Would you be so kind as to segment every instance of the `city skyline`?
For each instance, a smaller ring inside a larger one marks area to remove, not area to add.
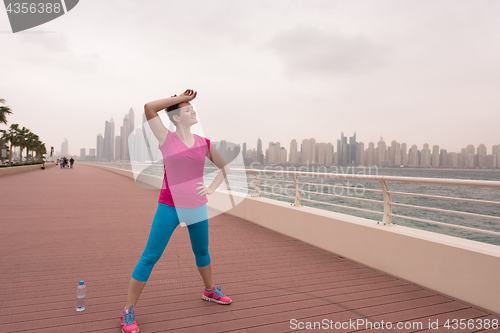
[[[125,114],[121,128],[120,133],[121,140],[119,143],[121,148],[121,154],[128,154],[128,144],[123,138],[124,128],[126,129],[126,133],[130,134],[135,123],[136,123],[135,119],[136,117],[133,108],[130,108],[128,113]],[[460,153],[464,147],[461,147],[456,150],[447,149],[442,146],[438,144],[430,144],[425,140],[420,140],[424,142],[420,145],[413,143],[411,145],[403,141],[399,141],[395,139],[391,139],[390,142],[395,141],[401,144],[406,144],[408,148],[415,145],[419,148],[421,147],[423,148],[426,144],[432,147],[434,146],[438,146],[442,149],[446,149],[449,153],[451,152]],[[106,131],[113,131],[108,134],[109,138],[114,137],[116,141],[116,137],[119,135],[114,135],[114,121],[112,116],[111,119],[105,121],[104,132],[106,137]],[[99,148],[99,136],[103,137],[101,133],[99,133],[95,141],[93,141],[97,143],[93,146],[87,147],[82,147],[78,148],[78,152],[79,151],[84,148],[87,149],[95,149],[97,153],[96,154],[96,159],[99,159],[100,156],[99,151],[105,149],[102,147]],[[254,149],[258,149],[259,142],[257,141],[261,138],[258,136],[257,140],[241,142],[245,145],[248,150]],[[471,145],[475,147],[482,145],[486,146],[487,151],[488,150],[487,145],[481,142],[477,144],[469,142],[466,146]],[[114,149],[116,149],[117,142],[113,141],[113,143],[107,143],[108,147],[112,147],[114,157]],[[332,146],[333,144],[338,152],[339,147],[338,140],[332,139]],[[365,140],[361,141],[358,142],[366,143],[367,146],[370,143],[375,143],[379,141],[371,140],[369,141]],[[110,148],[106,148],[106,152],[102,153],[107,156]],[[142,126],[138,127],[135,127],[134,131],[138,129],[142,131]],[[344,131],[340,131],[341,139],[343,137],[347,140],[343,135]],[[354,140],[356,140],[357,133],[355,130],[354,135]],[[256,142],[255,146],[251,146],[250,142]],[[491,146],[492,151],[494,149],[495,143],[494,142]],[[290,144],[294,140],[300,140],[296,138],[290,140]],[[285,142],[280,140],[278,141],[267,141],[270,142]],[[162,116],[163,121],[165,122],[167,118]],[[234,142],[235,141],[225,139],[221,140]],[[313,137],[309,137],[306,136],[306,138],[313,139],[317,140]],[[164,126],[169,127],[170,121]],[[170,128],[171,130],[175,130],[175,126]],[[210,140],[215,141],[221,141],[210,138]],[[74,156],[79,154],[68,154]],[[129,124],[130,119],[133,121]],[[61,152],[55,151],[56,154]],[[346,141],[343,143],[345,144],[348,142]],[[67,140],[66,136],[65,138],[66,142]],[[348,139],[352,140],[352,137]],[[498,141],[500,142],[500,136]],[[143,113],[138,114],[142,115]],[[382,139],[383,137],[379,138]]]
[[[406,143],[402,143],[392,140],[389,147],[381,137],[375,148],[375,142],[369,142],[365,150],[365,143],[356,141],[356,132],[349,140],[349,145],[346,138],[342,132],[341,137],[337,141],[337,152],[331,142],[318,142],[313,138],[303,139],[299,149],[296,139],[290,141],[290,149],[288,153],[286,148],[281,146],[281,142],[269,142],[268,149],[264,151],[256,149],[246,149],[246,143],[243,144],[243,156],[250,159],[245,163],[258,162],[264,165],[305,165],[344,166],[410,167],[437,168],[500,168],[500,144],[492,145],[491,154],[483,143],[476,147],[470,143],[458,152],[449,152],[444,148],[434,144],[431,148],[426,142],[420,150],[416,144],[409,147]],[[259,137],[258,146],[261,141]]]
[[[76,147],[72,147],[69,155],[78,155],[81,148],[89,149],[93,148],[96,149],[96,144],[94,146]],[[247,149],[257,149],[257,144],[253,145],[249,142],[255,142],[258,140],[251,140],[243,142],[247,144]],[[467,141],[470,142],[466,144],[466,146],[470,144],[476,147],[483,144],[487,147],[489,146],[481,141],[471,143],[471,139]],[[421,144],[414,144],[418,147],[422,147],[426,143],[433,147],[435,144],[432,144],[425,140],[421,140]],[[450,152],[455,152],[459,153],[463,147],[454,150],[450,149],[446,149]],[[390,141],[394,140],[400,143],[408,143],[403,140],[391,139]],[[364,143],[369,142],[373,142],[375,143],[379,140],[363,140]],[[274,142],[286,142],[286,140],[271,140]],[[312,136],[303,136],[309,138],[315,138]],[[490,146],[491,147],[495,145],[493,142]],[[497,141],[500,141],[500,135]],[[441,147],[443,145],[436,144]],[[56,153],[61,152],[56,150]],[[333,142],[337,140],[332,139]],[[343,130],[338,133],[344,132]],[[214,140],[215,141],[221,141],[219,140]],[[291,139],[290,142],[293,140],[295,139]],[[68,136],[63,136],[66,138]],[[87,141],[92,141],[91,139]],[[227,140],[232,142],[232,140]],[[297,138],[294,140],[298,140]],[[211,139],[213,138],[208,138]],[[57,143],[56,146],[57,148]]]
[[[289,142],[289,149],[281,145],[281,141],[268,141],[268,148],[264,148],[261,138],[256,139],[256,148],[250,147],[246,141],[240,144],[224,140],[217,143],[217,148],[228,161],[232,160],[242,149],[242,155],[246,163],[257,162],[264,165],[281,164],[301,164],[371,166],[388,167],[400,166],[413,167],[495,168],[500,168],[500,144],[492,145],[490,154],[485,144],[474,145],[469,144],[458,152],[449,151],[444,147],[424,143],[420,149],[416,144],[409,144],[392,139],[389,146],[382,137],[376,143],[372,141],[366,143],[362,141],[357,141],[357,131],[351,137],[345,136],[343,131],[335,142],[320,142],[313,138],[305,138],[300,141],[294,139]],[[156,147],[157,142],[151,131],[143,131],[142,126],[134,129],[135,115],[132,107],[123,119],[123,124],[120,128],[120,135],[114,135],[115,127],[113,118],[105,122],[104,137],[100,132],[96,137],[96,148],[89,148],[89,155],[85,155],[86,147],[80,149],[80,158],[99,161],[130,160],[134,161],[161,160],[161,155]],[[68,150],[68,140],[66,139],[61,145],[61,150]],[[172,130],[174,126],[164,124]],[[143,141],[147,137],[147,144]],[[132,145],[129,152],[129,144]]]

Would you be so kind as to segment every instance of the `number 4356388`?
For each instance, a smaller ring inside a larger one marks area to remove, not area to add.
[[[499,320],[497,319],[489,320],[491,319],[483,319],[479,318],[477,319],[468,319],[470,320],[462,319],[451,319],[453,320],[448,319],[443,326],[448,329],[455,329],[453,330],[462,329],[498,329],[499,325]]]
[[[31,14],[38,13],[60,13],[62,9],[60,3],[42,3],[28,2],[26,3],[9,3],[5,10],[9,13],[33,13]]]

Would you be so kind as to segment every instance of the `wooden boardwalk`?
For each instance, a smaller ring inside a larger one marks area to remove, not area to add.
[[[160,332],[247,332],[255,333],[300,331],[289,322],[294,319],[299,323],[329,321],[333,323],[359,319],[375,322],[422,322],[422,328],[382,330],[373,331],[411,332],[428,330],[429,319],[443,324],[448,319],[500,319],[498,315],[330,253],[227,214],[223,214],[210,219],[210,248],[215,283],[222,286],[222,291],[233,299],[233,303],[225,306],[202,300],[203,283],[196,268],[187,228],[177,227],[163,255],[156,265],[137,304],[136,317],[141,333]],[[75,164],[74,169],[53,168],[0,178],[1,199],[0,206],[0,332],[74,333],[79,332],[120,332],[120,316],[125,304],[131,274],[145,247],[157,205],[158,191],[139,188],[131,179],[102,169]],[[76,288],[81,279],[87,285],[86,308],[83,312],[75,312]],[[478,329],[441,329],[431,332],[474,332]],[[331,329],[336,332],[364,331],[365,326],[355,328],[351,326],[344,329]]]

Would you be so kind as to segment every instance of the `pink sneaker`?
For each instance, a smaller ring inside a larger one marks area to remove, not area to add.
[[[130,308],[128,309],[123,310],[121,317],[121,329],[122,333],[139,333],[139,329],[137,324],[135,320],[135,312],[133,309],[133,305],[130,305]]]
[[[215,286],[215,288],[209,291],[205,289],[203,294],[202,299],[208,301],[212,301],[221,304],[229,304],[233,301],[231,299],[223,294],[220,289],[220,286]]]

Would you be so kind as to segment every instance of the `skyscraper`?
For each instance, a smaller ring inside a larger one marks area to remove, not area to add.
[[[333,144],[329,142],[327,144],[326,142],[326,147],[325,164],[329,166],[330,166],[334,164],[334,151]]]
[[[402,165],[401,146],[402,145],[395,140],[391,140],[390,152],[388,158],[392,161],[392,165],[394,166],[398,166]]]
[[[459,166],[458,161],[458,156],[459,154],[455,152],[450,152],[448,155],[448,167],[452,167],[455,168]]]
[[[220,143],[220,148],[219,150],[221,154],[226,161],[228,161],[229,158],[227,152],[227,147],[226,140],[221,140]]]
[[[107,120],[105,123],[105,132],[103,142],[103,159],[109,161],[113,160],[114,158],[115,136],[115,128],[113,118],[111,118],[109,122]]]
[[[401,151],[400,149],[401,155],[401,164],[404,166],[408,166],[408,154],[407,145],[406,143],[402,143],[401,146]]]
[[[326,143],[316,143],[315,148],[317,152],[316,157],[316,161],[318,165],[326,165]]]
[[[475,167],[474,163],[474,159],[475,151],[474,145],[470,144],[465,148],[463,148],[461,153],[459,157],[459,162],[461,167],[471,168]]]
[[[375,145],[373,142],[369,142],[368,147],[366,151],[366,166],[375,166],[377,165],[376,156],[376,152]]]
[[[353,136],[349,138],[348,158],[348,165],[352,165],[356,166],[359,164],[358,155],[358,144],[356,141],[356,131]]]
[[[260,164],[264,164],[264,157],[262,147],[262,142],[260,138],[258,138],[257,145],[257,160]]]
[[[387,159],[387,150],[385,142],[382,137],[381,137],[377,145],[376,152],[377,150],[376,157],[376,165],[380,165],[380,161],[386,161]]]
[[[365,158],[364,143],[362,142],[358,142],[358,165],[362,166],[366,165],[365,162]]]
[[[441,167],[448,167],[448,154],[446,149],[440,149],[440,163],[439,163]]]
[[[115,134],[115,126],[113,118],[111,118],[109,123],[110,133],[109,131],[110,134],[108,138],[109,142],[109,149],[108,158],[109,160],[113,160],[114,158],[114,154]]]
[[[129,125],[128,118],[128,114],[124,116],[122,127],[121,125],[119,134],[120,142],[120,150],[116,151],[115,155],[119,155],[121,160],[127,160],[128,150],[128,129]]]
[[[348,163],[348,148],[347,137],[345,137],[343,132],[341,132],[341,136],[340,140],[337,140],[337,144],[338,164],[341,165],[347,165]]]
[[[480,144],[477,149],[478,161],[478,166],[481,167],[485,167],[486,165],[487,148],[486,147],[484,144]]]
[[[397,141],[392,139],[390,147],[390,151],[388,154],[388,159],[392,161],[392,165],[394,166],[395,165],[396,153]]]
[[[409,153],[409,166],[412,167],[418,167],[419,165],[419,160],[418,149],[416,145],[412,145],[412,146]]]
[[[269,142],[268,155],[268,164],[275,164],[280,162],[280,144],[279,142],[273,143],[275,142]]]
[[[304,139],[302,140],[301,151],[301,159],[300,163],[303,164],[314,164],[316,161],[316,140],[313,138],[309,139]]]
[[[116,136],[115,139],[115,148],[114,150],[115,154],[113,160],[122,160],[122,149],[121,145],[122,143],[121,136]]]
[[[438,168],[440,165],[439,148],[439,146],[434,144],[432,152],[432,156],[431,161],[432,159],[432,163],[431,163],[433,168]]]
[[[279,163],[286,163],[287,159],[287,152],[285,148],[286,147],[280,147],[279,158]]]
[[[400,143],[396,143],[394,155],[394,160],[393,165],[395,166],[399,166],[403,165],[402,160],[401,149],[401,145]]]
[[[102,160],[103,156],[103,138],[102,134],[98,134],[97,136],[96,143],[96,149],[97,153],[96,160]]]
[[[61,154],[62,156],[66,156],[69,155],[69,146],[68,148],[69,144],[67,139],[66,137],[64,142],[62,142],[61,147]]]
[[[241,146],[239,145],[240,144],[236,145],[232,143],[227,144],[227,142],[226,141],[227,151],[226,155],[227,159],[226,160],[228,163],[236,159],[239,154],[241,150]]]
[[[297,157],[298,149],[298,145],[296,140],[294,138],[290,143],[290,144],[289,163],[293,165],[298,164],[298,155]]]
[[[135,120],[134,121],[135,115],[132,107],[125,116],[123,120],[123,125],[120,130],[121,144],[121,159],[126,160],[130,160],[129,147],[129,135],[133,132]]]
[[[494,157],[494,167],[499,168],[500,166],[500,145],[493,145],[492,148],[492,154]]]
[[[421,152],[421,161],[420,166],[423,167],[430,167],[430,153],[429,144],[425,143]]]
[[[339,165],[352,165],[354,166],[359,165],[359,161],[358,144],[356,140],[356,132],[354,132],[353,136],[349,138],[349,143],[347,142],[347,138],[342,131],[341,134],[341,138],[337,142],[337,157]]]

